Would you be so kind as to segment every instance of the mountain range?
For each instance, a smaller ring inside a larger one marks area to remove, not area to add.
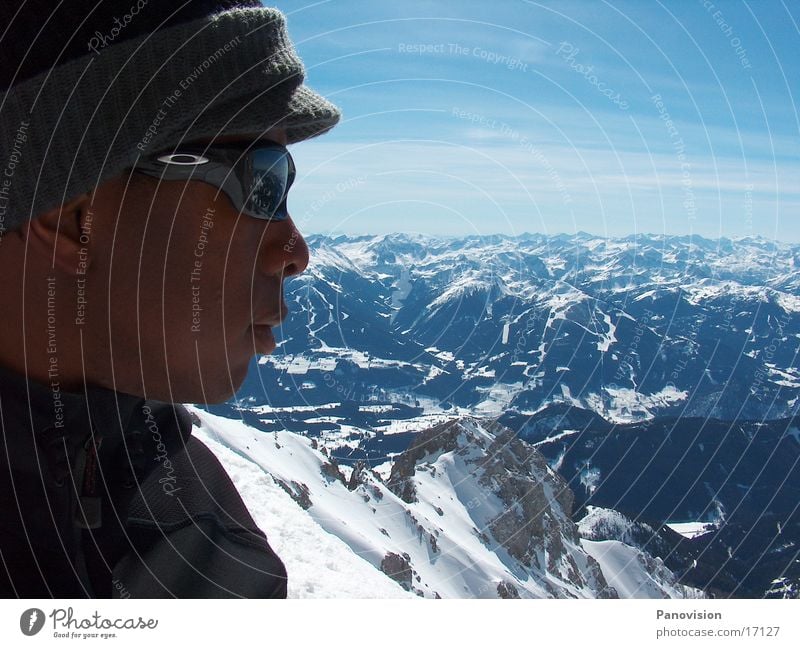
[[[308,237],[312,260],[307,272],[287,283],[286,298],[292,314],[280,329],[278,350],[254,363],[245,385],[230,403],[205,409],[246,425],[254,437],[293,434],[315,445],[347,492],[394,503],[400,516],[413,516],[419,544],[428,537],[427,559],[400,531],[381,527],[402,543],[354,542],[345,528],[354,522],[325,528],[382,572],[402,573],[402,590],[425,596],[585,596],[642,595],[642,588],[602,574],[626,555],[625,566],[644,565],[652,595],[795,596],[800,590],[797,472],[800,455],[798,408],[800,325],[800,247],[756,238],[734,240],[640,235],[612,240],[580,233],[573,235],[478,236],[450,239],[412,235]],[[495,571],[466,573],[460,590],[440,584],[443,572],[431,567],[432,545],[448,544],[462,566],[488,550],[501,564]],[[424,508],[444,489],[463,504],[459,483],[468,478],[472,495],[494,502],[484,515],[463,509],[444,520]],[[520,451],[530,464],[510,483],[481,477],[491,463],[508,470]],[[537,501],[549,527],[514,497],[553,480]],[[557,529],[559,565],[548,564],[547,527]],[[533,526],[518,546],[502,530],[521,525],[524,518]],[[592,543],[614,543],[615,558],[598,556]],[[478,530],[479,550],[468,550]],[[518,517],[504,521],[503,512],[515,511]],[[468,520],[472,530],[451,523]]]
[[[750,239],[713,241],[696,237],[636,237],[604,239],[583,234],[571,236],[522,235],[518,237],[491,236],[444,239],[400,234],[381,236],[309,238],[312,262],[307,271],[287,284],[286,297],[292,313],[280,330],[279,350],[264,359],[243,393],[256,404],[289,405],[379,401],[403,403],[430,411],[429,403],[491,415],[512,409],[527,414],[553,402],[567,402],[596,412],[610,421],[633,422],[667,414],[725,419],[775,419],[797,414],[800,377],[797,360],[800,328],[800,246]],[[262,383],[283,388],[264,390]]]

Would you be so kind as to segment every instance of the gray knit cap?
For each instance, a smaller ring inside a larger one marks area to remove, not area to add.
[[[306,73],[287,35],[284,16],[274,8],[236,8],[164,28],[114,43],[97,38],[92,51],[18,83],[0,95],[0,235],[128,170],[138,158],[195,139],[233,134],[261,133],[272,127],[286,127],[289,144],[327,132],[341,117],[336,106],[302,85]]]

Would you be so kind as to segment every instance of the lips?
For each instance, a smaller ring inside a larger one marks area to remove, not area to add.
[[[281,292],[281,295],[278,301],[279,306],[277,312],[272,310],[266,312],[259,317],[254,317],[252,321],[254,326],[270,326],[272,327],[279,326],[288,314],[288,307],[285,302]],[[254,307],[253,312],[257,311]]]
[[[256,352],[260,354],[268,354],[275,350],[276,344],[272,330],[273,327],[279,326],[288,314],[288,308],[282,298],[279,313],[271,313],[253,320],[252,326],[253,336]]]

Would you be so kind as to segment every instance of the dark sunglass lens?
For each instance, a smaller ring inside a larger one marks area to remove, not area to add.
[[[250,176],[250,185],[247,189],[245,210],[255,216],[266,219],[283,220],[288,215],[285,209],[281,209],[290,181],[290,166],[288,152],[278,149],[260,149],[253,152],[251,157],[252,163],[252,168],[248,169]]]

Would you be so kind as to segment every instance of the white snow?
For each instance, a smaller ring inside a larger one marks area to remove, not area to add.
[[[484,399],[474,408],[474,412],[482,416],[501,415],[509,406],[514,397],[523,390],[524,386],[522,382],[508,383],[497,382],[488,388],[477,387],[476,392],[485,394]]]
[[[589,495],[593,494],[600,482],[601,478],[601,473],[599,469],[600,468],[587,466],[580,472],[579,478],[580,484],[586,489],[586,493]]]
[[[643,554],[639,549],[614,540],[594,541],[582,539],[581,544],[585,551],[599,563],[604,576],[610,585],[615,588],[621,598],[700,598],[703,594],[698,590],[670,582],[671,573],[664,566],[660,558],[651,559],[649,566]],[[654,578],[652,571],[655,571],[659,578]]]
[[[613,343],[617,341],[615,335],[616,329],[616,325],[612,323],[610,315],[603,313],[603,319],[608,329],[607,334],[601,335],[601,339],[597,343],[597,349],[602,352],[607,352]]]
[[[551,292],[541,300],[541,305],[550,308],[549,318],[547,326],[551,325],[553,320],[561,319],[565,319],[568,311],[574,306],[587,299],[586,294],[563,282],[557,281],[552,292]]]
[[[671,529],[689,539],[699,537],[715,531],[718,527],[718,525],[714,523],[704,522],[673,522],[665,524]]]
[[[264,415],[270,415],[275,413],[294,412],[315,412],[318,410],[331,409],[341,406],[340,402],[333,402],[317,405],[309,405],[282,407],[278,407],[267,405],[263,405],[248,407],[248,410],[255,414]]]
[[[486,280],[479,273],[471,272],[463,275],[453,280],[444,291],[426,306],[427,310],[434,311],[452,302],[461,300],[476,293],[484,293],[488,296],[494,283]]]
[[[583,403],[575,401],[575,404],[595,411],[611,422],[622,423],[636,422],[653,418],[655,410],[673,405],[687,398],[689,393],[684,390],[679,390],[672,385],[667,385],[659,391],[650,394],[646,394],[630,388],[615,387],[607,386],[603,388],[604,394],[589,394],[583,397]]]
[[[800,313],[800,296],[781,292],[776,294],[776,302],[786,313]]]
[[[412,290],[413,284],[410,279],[410,274],[407,266],[403,265],[401,268],[400,275],[396,282],[392,292],[391,303],[393,310],[389,321],[393,322],[397,314],[402,307],[405,300]]]
[[[613,539],[625,542],[633,526],[632,521],[616,510],[588,505],[586,514],[577,524],[580,536],[588,540]]]
[[[203,429],[194,428],[193,434],[212,450],[222,462],[257,524],[267,535],[270,545],[285,563],[288,575],[288,597],[293,598],[407,598],[413,596],[352,551],[350,547],[335,536],[324,531],[314,519],[291,499],[259,465],[215,439],[219,435],[223,437],[242,424],[215,417],[200,410],[194,410],[203,421]]]
[[[564,430],[543,440],[532,444],[534,447],[550,443],[579,433],[579,430]]]
[[[377,404],[373,405],[360,405],[358,409],[362,412],[366,412],[381,413],[389,412],[393,410],[393,406],[390,404]]]

